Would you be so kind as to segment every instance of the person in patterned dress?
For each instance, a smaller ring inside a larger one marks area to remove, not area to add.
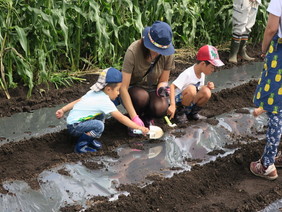
[[[262,45],[262,55],[265,59],[263,70],[254,95],[254,103],[258,108],[255,109],[253,114],[256,116],[264,112],[266,112],[268,116],[268,128],[266,134],[266,143],[263,154],[259,160],[255,162],[251,162],[250,167],[251,172],[256,175],[271,180],[278,178],[276,167],[282,166],[282,161],[277,157],[278,147],[280,142],[282,130],[282,24],[281,20],[282,12],[282,0],[271,0],[267,10],[269,13],[268,22],[264,34]]]

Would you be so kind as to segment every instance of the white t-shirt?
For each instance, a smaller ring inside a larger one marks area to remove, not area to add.
[[[205,81],[205,74],[203,73],[201,73],[201,77],[199,78],[197,77],[195,73],[194,66],[192,66],[185,70],[172,82],[177,88],[175,91],[175,95],[177,95],[187,88],[189,84],[190,85],[198,85],[198,87],[200,87],[204,85]]]
[[[272,14],[276,16],[280,17],[280,21],[278,35],[281,39],[282,37],[282,23],[281,19],[282,15],[282,0],[271,0],[268,7],[267,11]]]
[[[70,112],[67,118],[67,124],[72,124],[87,120],[92,118],[97,115],[102,114],[102,113],[107,114],[117,110],[116,106],[115,105],[111,100],[108,95],[103,92],[104,91],[95,92],[91,90],[90,90],[82,97],[80,101],[75,104],[73,108]]]

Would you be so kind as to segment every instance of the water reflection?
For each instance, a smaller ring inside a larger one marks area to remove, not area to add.
[[[193,165],[198,164],[204,164],[216,159],[233,153],[236,149],[231,149],[225,148],[226,144],[231,144],[235,141],[231,134],[242,135],[252,135],[253,130],[262,130],[266,122],[266,116],[264,115],[254,119],[251,114],[252,109],[247,109],[248,113],[234,113],[223,114],[217,117],[218,124],[212,125],[204,121],[196,124],[185,129],[172,129],[166,132],[163,137],[163,141],[159,143],[151,143],[147,141],[142,142],[142,150],[137,149],[133,149],[126,145],[116,148],[119,158],[115,159],[107,157],[98,157],[92,158],[90,162],[104,163],[105,168],[100,170],[91,170],[80,164],[65,164],[54,169],[45,171],[40,175],[39,180],[41,188],[37,191],[32,190],[25,182],[17,181],[4,183],[3,187],[11,193],[9,194],[3,194],[0,197],[0,211],[18,211],[19,208],[25,211],[56,211],[67,204],[77,204],[85,206],[90,202],[89,198],[96,196],[107,196],[116,199],[120,193],[115,187],[121,184],[130,184],[135,183],[141,186],[151,183],[155,176],[170,177],[175,173],[181,172],[185,170],[190,170]],[[64,175],[60,174],[59,169],[65,169],[68,174]],[[211,154],[215,150],[220,150],[217,154]],[[265,135],[258,135],[257,138],[263,137]]]
[[[119,161],[111,166],[110,165],[109,170],[116,174],[112,176],[119,184],[124,184],[141,183],[143,184],[151,182],[145,178],[149,177],[147,176],[152,176],[156,174],[156,173],[164,176],[168,176],[167,175],[166,171],[160,171],[163,170],[170,165],[168,163],[165,159],[166,152],[165,143],[149,145],[144,146],[144,150],[132,149],[126,146],[118,148],[117,150],[120,157]]]
[[[66,128],[66,123],[64,119],[57,119],[54,114],[57,109],[62,106],[58,106],[53,108],[43,108],[35,111],[31,113],[17,113],[10,117],[4,117],[0,119],[1,126],[0,131],[0,144],[2,145],[5,143],[13,141],[17,141],[21,140],[25,138],[29,138],[43,135],[49,133],[61,131],[62,129]]]
[[[233,68],[222,71],[216,72],[210,75],[206,76],[206,82],[210,81],[214,82],[215,86],[214,92],[216,92],[222,89],[227,88],[231,88],[248,82],[251,80],[259,79],[260,76],[262,71],[263,66],[263,62],[256,62],[254,63],[242,66],[234,66]]]
[[[30,113],[18,113],[10,117],[6,117],[0,118],[1,127],[0,130],[0,145],[8,142],[21,140],[24,138],[29,138],[43,135],[49,133],[61,131],[61,130],[66,128],[66,123],[64,119],[56,119],[55,115],[55,111],[64,105],[59,105],[52,108],[44,108],[34,111]],[[212,81],[216,84],[216,89],[212,92],[216,92],[222,89],[226,88],[230,88],[247,82],[251,79],[258,79],[260,75],[261,71],[262,63],[257,62],[243,66],[237,67],[230,69],[218,72],[216,72],[211,75],[207,76],[206,81]],[[125,112],[124,108],[121,106],[118,108],[123,112]]]
[[[151,183],[154,176],[159,175],[165,177],[170,177],[174,174],[186,170],[190,170],[194,164],[204,164],[219,157],[223,157],[228,154],[232,154],[236,150],[225,148],[226,144],[232,144],[234,141],[232,134],[244,136],[250,135],[259,139],[261,135],[254,134],[251,132],[262,131],[266,121],[266,116],[263,115],[257,118],[253,118],[251,114],[252,109],[248,109],[250,113],[235,113],[223,114],[217,117],[218,125],[211,125],[205,122],[199,123],[185,129],[172,129],[166,132],[161,143],[153,144],[144,140],[142,151],[125,146],[118,147],[117,152],[120,157],[119,160],[107,157],[97,157],[90,160],[105,164],[106,168],[99,170],[90,170],[80,164],[65,164],[54,169],[45,171],[40,175],[39,179],[41,188],[37,191],[33,190],[23,181],[5,182],[2,186],[11,193],[0,195],[0,211],[6,212],[15,211],[58,211],[60,207],[64,207],[67,204],[78,204],[86,207],[90,200],[93,196],[108,196],[113,200],[117,198],[120,193],[115,187],[121,184],[126,184],[137,183],[141,186]],[[0,138],[1,144],[8,142],[41,135],[52,132],[56,132],[65,128],[65,121],[56,119],[54,113],[61,105],[54,108],[45,108],[29,113],[21,113],[8,117],[1,118]],[[262,63],[255,63],[247,66],[221,72],[217,72],[207,77],[207,81],[213,81],[216,86],[215,91],[225,88],[233,87],[237,85],[259,77]],[[58,172],[59,169],[65,169],[70,175],[63,175]],[[216,154],[208,154],[216,150],[222,150]]]
[[[62,104],[52,108],[42,108],[32,112],[27,114],[27,112],[14,114],[13,116],[0,118],[1,127],[0,130],[0,145],[10,142],[16,142],[25,138],[27,139],[44,135],[50,133],[58,132],[66,128],[66,116],[60,120],[55,117],[55,112],[60,108],[66,104]],[[118,109],[124,113],[125,111],[123,107],[119,105]],[[106,117],[109,118],[109,116]]]
[[[278,200],[268,206],[264,209],[258,212],[281,212],[282,206],[282,199],[281,199],[279,200]]]

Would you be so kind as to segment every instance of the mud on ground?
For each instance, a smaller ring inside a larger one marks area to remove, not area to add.
[[[264,146],[263,141],[254,143],[249,141],[254,139],[249,137],[237,137],[238,143],[234,145],[240,148],[233,154],[202,166],[195,165],[190,172],[185,172],[178,174],[169,179],[155,178],[155,182],[141,189],[135,185],[124,185],[119,188],[130,192],[129,197],[121,196],[118,201],[109,202],[103,197],[96,197],[91,200],[95,205],[85,211],[217,211],[256,211],[261,209],[276,200],[281,198],[282,194],[281,177],[272,182],[253,176],[249,170],[249,162],[259,159]],[[66,130],[56,133],[49,134],[38,138],[33,138],[15,143],[5,144],[0,147],[0,184],[7,180],[25,180],[34,190],[39,188],[37,177],[42,171],[66,162],[82,161],[89,169],[97,169],[101,168],[98,164],[86,162],[88,158],[97,155],[109,155],[113,157],[117,157],[114,149],[122,144],[132,145],[133,138],[128,137],[126,127],[110,119],[106,124],[106,129],[100,140],[104,143],[103,150],[97,153],[73,154],[74,139],[68,135]],[[57,90],[51,87],[42,93],[42,87],[34,89],[34,96],[30,99],[25,99],[25,91],[22,87],[11,91],[12,100],[6,100],[2,95],[0,101],[0,116],[5,116],[24,111],[29,112],[37,108],[51,106],[72,101],[84,94],[97,79],[97,75],[86,75],[87,83],[75,84],[71,87]],[[252,98],[257,82],[251,80],[250,82],[232,89],[226,89],[213,94],[211,99],[201,113],[209,118],[205,122],[214,123],[214,116],[236,109],[240,112],[245,112],[239,109],[246,107],[253,107]],[[171,76],[175,76],[193,63],[193,57],[183,57],[183,53],[176,58],[177,70]],[[65,206],[61,211],[79,211],[81,206]],[[222,50],[221,55],[228,68],[233,65],[226,62],[228,53]],[[169,130],[162,120],[157,120],[157,124],[165,130]],[[253,48],[253,54],[259,61],[259,55],[254,54],[258,48]],[[0,193],[10,193],[1,186]],[[183,128],[196,122],[188,122]],[[59,172],[68,175],[63,169]],[[244,140],[247,144],[239,144]],[[278,173],[282,176],[282,172],[278,169]],[[111,138],[114,132],[115,138]]]

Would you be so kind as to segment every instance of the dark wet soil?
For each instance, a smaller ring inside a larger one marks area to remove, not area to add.
[[[238,147],[237,151],[233,154],[202,166],[194,165],[191,171],[175,174],[172,178],[166,179],[154,175],[154,183],[142,188],[135,185],[123,185],[118,188],[130,192],[129,196],[121,196],[118,201],[110,202],[104,197],[94,197],[89,201],[90,207],[85,211],[188,211],[258,211],[274,201],[282,197],[282,177],[274,181],[269,181],[253,176],[249,170],[249,162],[259,159],[263,149],[265,141],[251,142],[255,138],[249,137],[238,137],[234,146]],[[34,189],[38,189],[40,183],[36,178],[42,171],[66,162],[73,162],[80,161],[90,169],[100,169],[103,165],[86,161],[90,157],[97,155],[109,155],[113,157],[118,157],[114,149],[122,144],[134,145],[133,141],[143,138],[132,138],[128,136],[126,127],[111,119],[106,122],[105,132],[100,139],[104,145],[102,150],[96,153],[77,154],[72,151],[76,139],[69,136],[66,130],[36,138],[11,143],[0,146],[0,184],[7,180],[22,180],[26,182]],[[21,87],[11,91],[12,99],[6,100],[2,92],[0,100],[0,116],[8,116],[21,111],[30,112],[35,109],[52,106],[72,101],[84,94],[97,79],[97,75],[86,75],[87,81],[67,88],[55,89],[51,86],[47,90],[47,87],[37,87],[31,99],[25,99],[26,92],[25,88]],[[217,124],[214,116],[236,109],[236,113],[246,113],[245,107],[253,107],[252,98],[257,82],[251,81],[245,84],[232,89],[226,89],[213,94],[211,99],[201,113],[209,119],[199,121],[205,121],[211,124]],[[172,78],[189,66],[193,64],[193,57],[183,54],[177,56],[177,70],[172,74]],[[81,211],[82,205],[61,207],[61,211]],[[259,46],[252,46],[251,53],[259,62]],[[234,65],[226,63],[228,52],[220,51],[221,57],[226,64],[226,69]],[[157,125],[161,126],[165,131],[170,129],[162,120],[156,120]],[[178,123],[178,127],[186,127],[196,122]],[[0,185],[0,193],[10,193]],[[66,175],[70,174],[63,168],[60,173]],[[282,171],[278,169],[278,174],[282,175]],[[151,142],[163,142],[155,140]],[[217,151],[210,154],[218,154]],[[238,66],[244,64],[240,62]]]

